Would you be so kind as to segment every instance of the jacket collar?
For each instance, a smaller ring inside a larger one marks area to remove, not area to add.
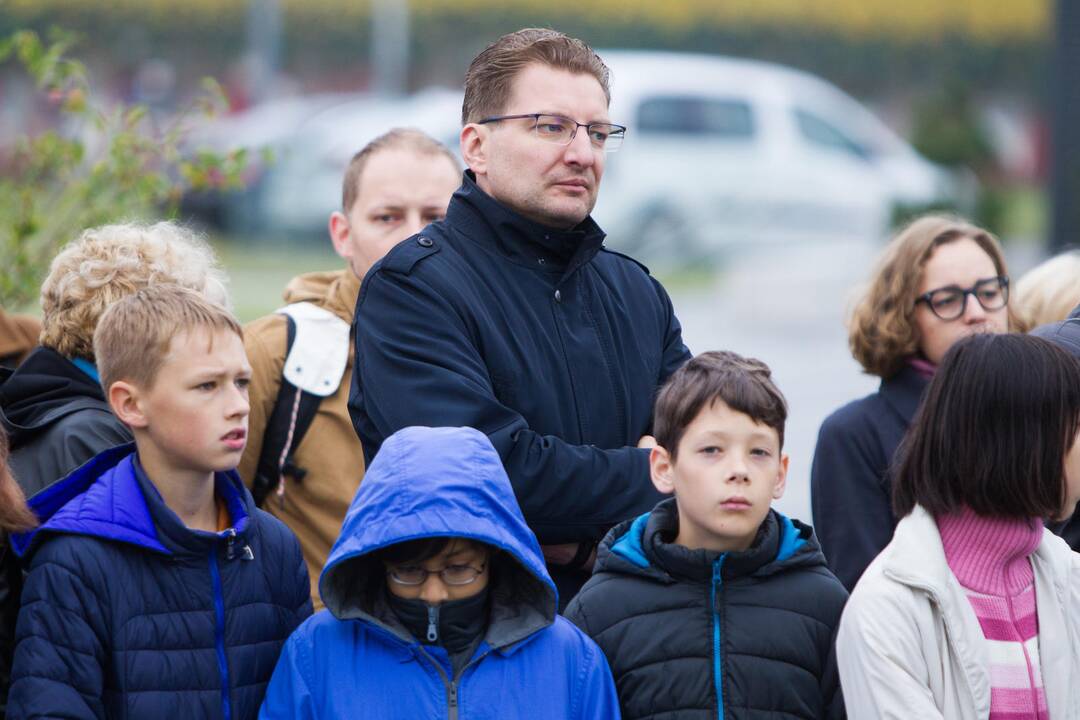
[[[32,435],[71,413],[89,407],[108,408],[100,385],[70,360],[51,348],[39,347],[33,351],[17,369],[0,373],[0,404],[3,424],[11,437],[12,447],[18,447],[24,438]]]
[[[985,712],[989,712],[990,683],[984,638],[977,618],[962,587],[948,566],[936,520],[923,508],[917,505],[910,514],[901,519],[896,528],[893,539],[876,562],[883,563],[882,572],[892,580],[928,595],[932,604],[937,607],[945,624],[948,641],[963,667],[974,699],[985,698]],[[1068,676],[1071,663],[1070,633],[1066,632],[1068,621],[1062,609],[1070,607],[1070,586],[1072,554],[1063,540],[1044,529],[1042,540],[1031,558],[1035,576],[1037,610],[1039,621],[1040,662],[1044,676],[1044,688],[1051,717],[1066,715],[1070,680]]]
[[[536,270],[559,273],[565,278],[592,259],[602,247],[605,234],[590,216],[570,230],[558,230],[537,223],[523,216],[496,200],[479,188],[472,172],[467,170],[464,174],[462,185],[451,198],[445,222],[475,242],[493,246],[500,254],[514,262]]]
[[[926,388],[929,384],[929,379],[920,374],[915,368],[905,364],[900,371],[890,378],[881,382],[880,393],[889,405],[902,417],[906,425],[911,423],[918,408]]]
[[[710,582],[714,564],[721,554],[704,550],[691,550],[672,543],[678,532],[678,512],[675,498],[670,498],[658,504],[652,512],[616,527],[603,542],[597,565],[601,569],[617,569],[616,563],[626,570],[625,563],[633,567],[631,572],[669,579],[684,579],[696,582]],[[824,560],[810,527],[794,521],[771,509],[759,529],[754,542],[747,551],[726,553],[722,573],[724,579],[755,575],[768,575],[794,565],[824,565]]]
[[[215,477],[215,492],[226,504],[233,526],[230,530],[219,534],[194,531],[186,527],[165,503],[153,485],[138,466],[133,442],[104,451],[70,474],[32,497],[28,503],[41,522],[39,527],[27,532],[12,536],[12,546],[19,556],[28,558],[44,538],[51,534],[77,534],[133,545],[160,554],[205,554],[222,535],[239,536],[245,532],[253,512],[253,503],[235,473],[218,473]]]

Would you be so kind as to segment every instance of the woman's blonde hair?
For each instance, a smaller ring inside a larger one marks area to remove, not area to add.
[[[958,217],[942,215],[928,215],[917,219],[898,232],[885,248],[867,285],[858,297],[848,320],[849,346],[854,357],[868,373],[887,379],[900,370],[906,358],[918,352],[919,338],[914,322],[915,304],[922,280],[924,267],[937,247],[968,237],[978,244],[992,260],[999,275],[1007,276],[1007,267],[999,242],[992,234]],[[1027,328],[1009,306],[1007,310],[1009,330],[1022,331]]]
[[[228,307],[227,279],[208,244],[195,232],[173,222],[159,222],[154,224],[114,224],[86,230],[55,257],[41,291],[42,321],[41,344],[69,358],[81,357],[93,361],[93,335],[100,316],[110,304],[145,287],[161,283],[180,285],[200,293],[210,301]]]
[[[1074,308],[1080,305],[1080,251],[1071,250],[1052,257],[1025,273],[1017,282],[1014,295],[1016,312],[1030,328],[1065,320]]]

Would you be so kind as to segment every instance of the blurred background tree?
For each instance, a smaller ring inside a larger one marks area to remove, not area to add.
[[[144,103],[101,103],[94,93],[84,64],[68,55],[76,36],[55,29],[44,40],[34,31],[22,30],[0,40],[0,68],[10,62],[27,74],[47,104],[59,116],[55,128],[14,138],[0,183],[0,304],[8,309],[26,306],[36,298],[43,276],[58,249],[85,228],[109,222],[174,215],[182,194],[189,189],[236,187],[247,159],[243,150],[226,153],[201,152],[183,157],[179,153],[193,117],[212,115],[227,107],[227,102],[216,80],[204,79],[200,93],[165,124],[157,122]]]

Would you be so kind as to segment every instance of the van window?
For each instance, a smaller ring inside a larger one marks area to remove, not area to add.
[[[802,137],[812,145],[828,149],[842,151],[864,159],[870,157],[871,153],[866,147],[852,139],[833,125],[814,114],[801,109],[794,109],[797,126]]]
[[[639,106],[637,122],[639,133],[658,133],[703,136],[728,139],[748,139],[754,136],[755,130],[753,111],[748,103],[740,100],[707,98],[691,96],[656,96],[644,100]]]

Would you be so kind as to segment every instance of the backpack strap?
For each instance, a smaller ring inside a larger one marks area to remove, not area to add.
[[[294,453],[310,426],[323,398],[336,392],[342,381],[348,357],[350,326],[332,313],[309,303],[297,303],[283,308],[277,312],[285,316],[287,324],[286,358],[278,394],[266,427],[252,491],[256,504],[261,507],[271,492],[283,496],[285,475],[300,483],[307,471],[294,462]]]

